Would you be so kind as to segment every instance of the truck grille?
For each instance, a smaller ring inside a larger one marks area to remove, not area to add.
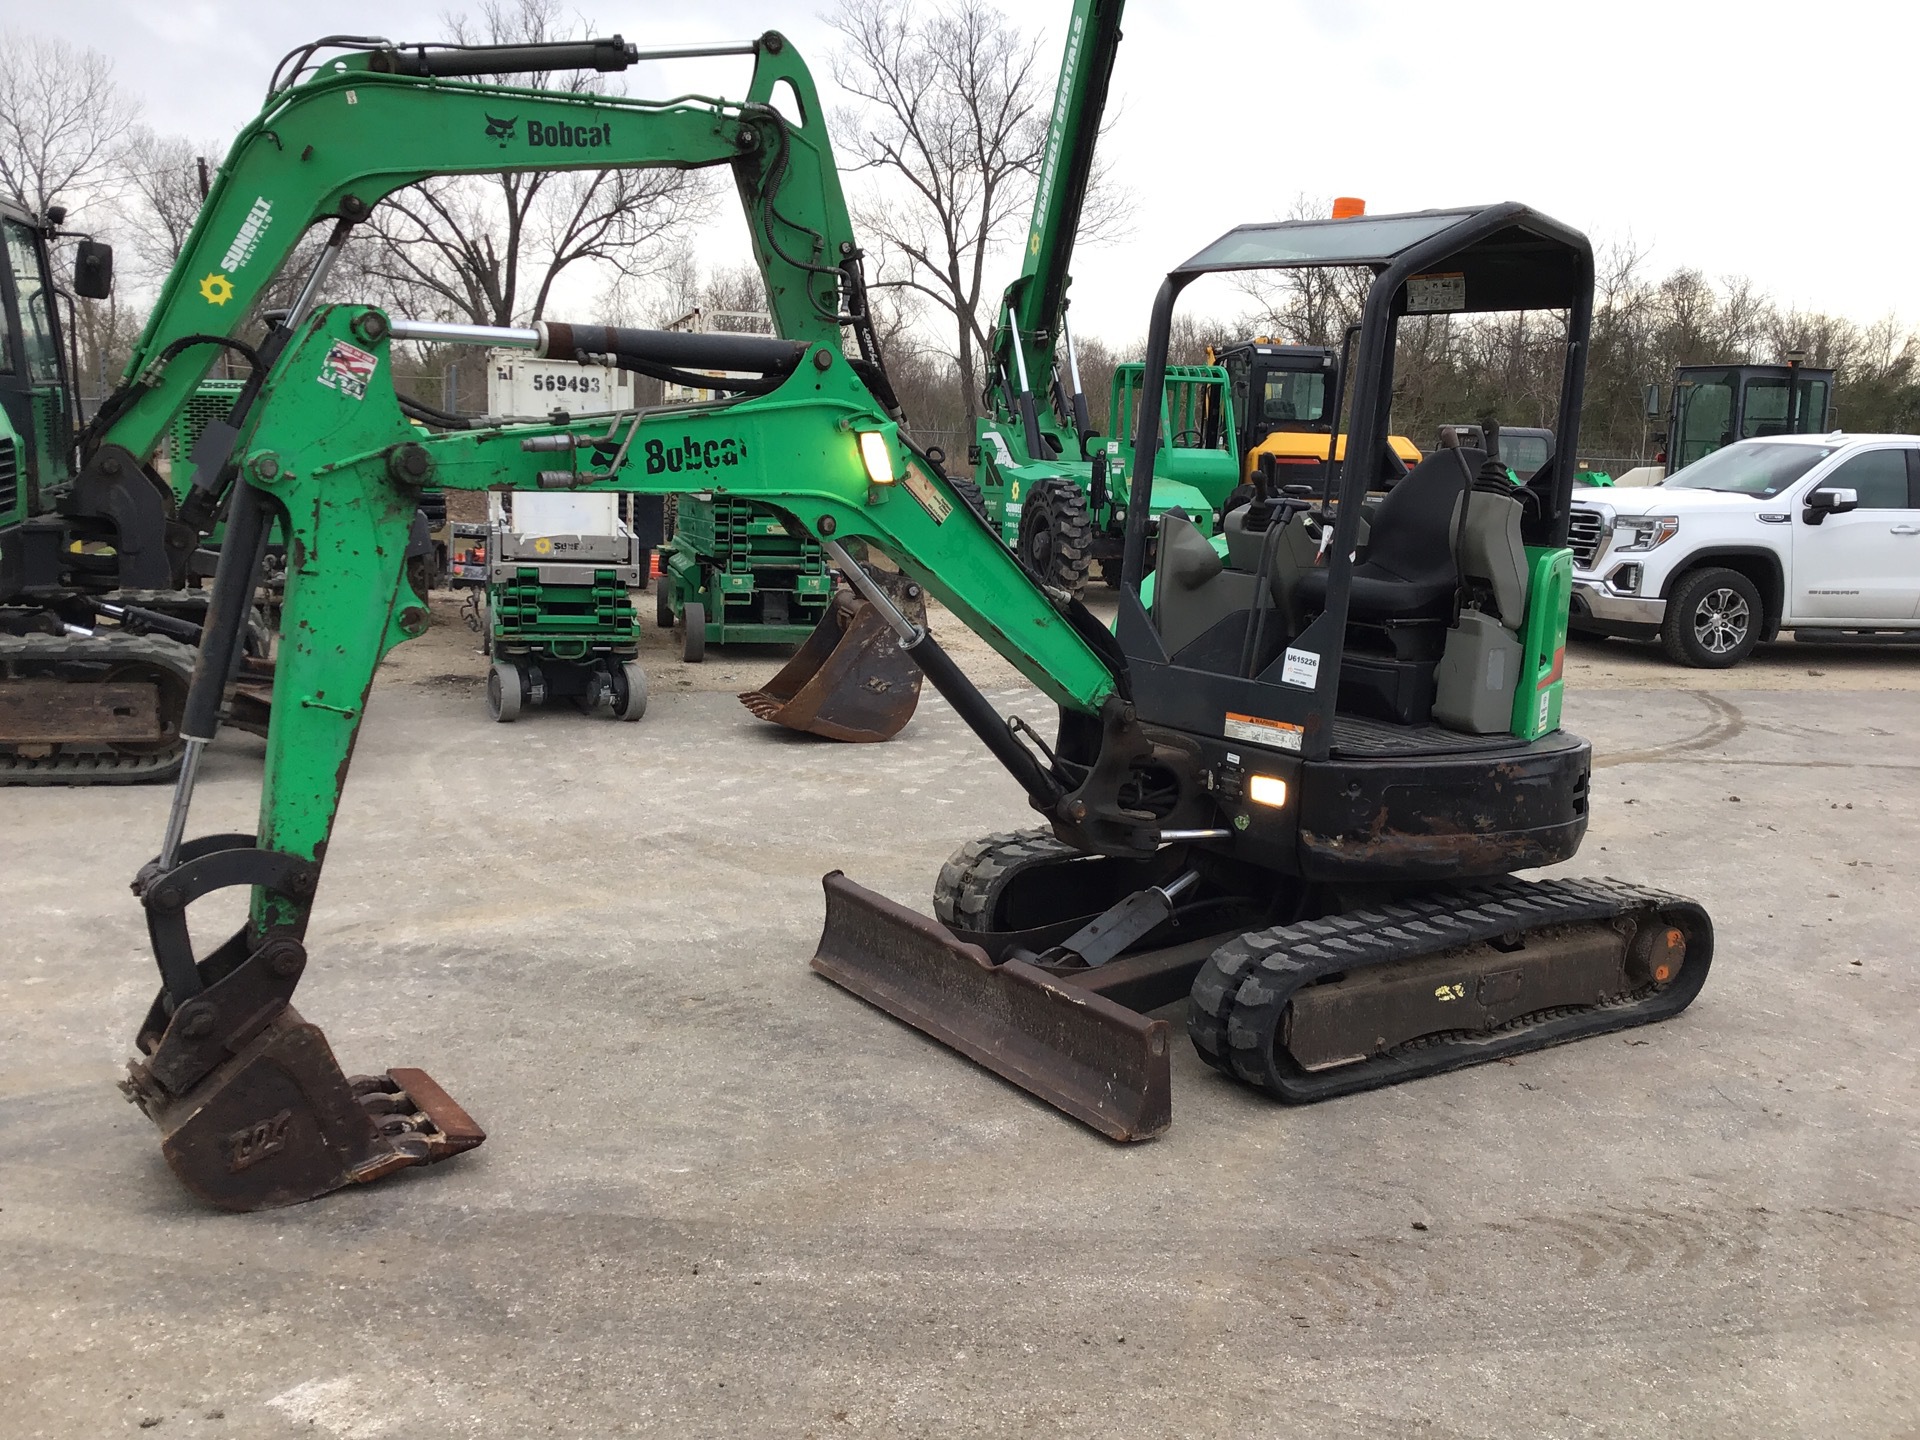
[[[13,438],[0,439],[0,516],[12,510],[18,501],[19,495],[17,446]]]
[[[1604,533],[1602,516],[1596,510],[1574,505],[1570,514],[1568,544],[1577,565],[1583,569],[1591,568]]]

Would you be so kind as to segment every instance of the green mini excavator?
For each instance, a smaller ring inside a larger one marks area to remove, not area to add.
[[[964,843],[936,879],[930,919],[830,874],[817,970],[1113,1138],[1143,1139],[1170,1123],[1168,1004],[1181,1003],[1199,1055],[1222,1072],[1285,1101],[1318,1100],[1677,1014],[1706,980],[1713,929],[1694,901],[1617,882],[1513,879],[1573,856],[1587,827],[1589,744],[1558,727],[1569,564],[1565,543],[1593,280],[1585,237],[1519,204],[1236,229],[1171,273],[1155,301],[1137,415],[1117,633],[1028,572],[957,486],[901,428],[861,334],[858,261],[811,78],[785,39],[771,34],[744,48],[754,70],[745,102],[498,91],[460,77],[582,64],[572,50],[366,45],[279,92],[222,171],[242,214],[267,204],[289,243],[307,225],[349,222],[427,168],[488,168],[538,134],[543,165],[597,165],[615,136],[626,162],[731,167],[776,314],[777,336],[691,335],[578,322],[482,331],[397,319],[364,304],[299,309],[231,436],[226,535],[186,713],[187,754],[158,853],[137,878],[162,985],[140,1028],[125,1089],[160,1128],[167,1162],[194,1193],[231,1210],[288,1204],[471,1149],[484,1132],[429,1076],[403,1067],[351,1078],[290,1002],[308,961],[308,927],[376,665],[422,627],[418,599],[403,582],[404,551],[419,488],[671,493],[686,482],[767,505],[824,549],[1028,800],[1039,826]],[[1186,283],[1223,270],[1339,263],[1373,270],[1357,352],[1349,455],[1377,455],[1387,443],[1395,332],[1411,289],[1440,274],[1463,310],[1558,310],[1569,334],[1557,422],[1567,445],[1525,488],[1459,447],[1426,458],[1360,523],[1371,465],[1345,464],[1323,502],[1272,483],[1230,514],[1224,554],[1177,516],[1148,526],[1172,309]],[[421,434],[392,387],[391,345],[431,337],[739,377],[729,398],[663,413]],[[285,525],[290,557],[258,825],[251,834],[186,835],[197,760],[212,736],[265,532]],[[930,591],[1059,707],[1051,739],[1003,718],[896,597]],[[235,886],[251,890],[249,921],[221,944],[196,945],[187,918],[197,900]],[[204,277],[231,235],[204,217],[173,280]],[[1621,1070],[1634,1052],[1614,1049],[1592,1063]],[[862,546],[894,588],[852,560]]]

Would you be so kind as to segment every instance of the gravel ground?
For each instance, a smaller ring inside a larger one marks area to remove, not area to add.
[[[639,726],[555,711],[489,724],[472,636],[442,596],[435,629],[382,667],[317,904],[301,1004],[352,1070],[423,1064],[490,1128],[486,1146],[451,1163],[292,1210],[235,1218],[193,1205],[161,1165],[153,1130],[111,1087],[154,984],[140,912],[122,888],[160,836],[165,791],[5,791],[0,832],[0,1435],[19,1437],[753,1436],[1850,1437],[1920,1436],[1920,1069],[1914,1062],[1920,779],[1911,741],[1920,652],[1774,645],[1733,673],[1676,671],[1646,649],[1607,642],[1573,652],[1567,724],[1596,742],[1592,829],[1572,873],[1616,874],[1697,895],[1715,915],[1721,949],[1704,996],[1677,1021],[1304,1110],[1279,1110],[1176,1053],[1174,1129],[1151,1145],[1114,1147],[810,974],[822,872],[834,867],[922,909],[937,865],[959,840],[1025,820],[1018,796],[937,697],[886,747],[835,747],[755,722],[731,700],[784,658],[730,651],[684,667],[667,632],[646,631],[654,704]],[[262,742],[236,734],[211,752],[192,830],[250,828]],[[939,620],[935,625],[1003,708],[1044,719],[1038,695]]]

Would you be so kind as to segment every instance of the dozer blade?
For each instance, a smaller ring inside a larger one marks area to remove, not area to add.
[[[1168,1026],[1104,997],[1061,982],[1040,968],[1014,958],[996,963],[979,947],[963,942],[944,926],[859,886],[837,871],[825,876],[826,923],[811,967],[831,980],[1113,1139],[1132,1142],[1157,1136],[1172,1123]]]
[[[131,1062],[123,1090],[161,1129],[166,1162],[189,1191],[212,1205],[235,1212],[299,1204],[350,1184],[367,1184],[406,1167],[440,1161],[482,1144],[486,1133],[423,1070],[393,1069],[378,1077],[344,1075],[320,1029],[306,1022],[289,1005],[228,1059],[175,1095],[164,1084],[165,1054]]]
[[[898,636],[867,601],[845,590],[834,597],[825,615],[799,651],[762,689],[740,694],[741,702],[758,717],[800,731],[849,742],[875,742],[889,740],[907,724],[917,707],[922,671],[901,647]],[[877,575],[903,613],[917,624],[925,624],[924,601],[917,588],[899,584],[900,576]]]

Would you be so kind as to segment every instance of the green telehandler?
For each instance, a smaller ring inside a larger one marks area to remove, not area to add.
[[[1184,997],[1192,1042],[1213,1066],[1284,1101],[1317,1100],[1675,1015],[1700,991],[1712,956],[1712,925],[1694,901],[1619,883],[1511,878],[1574,855],[1586,828],[1591,747],[1560,728],[1571,441],[1577,433],[1593,274],[1585,237],[1519,204],[1240,229],[1171,273],[1155,301],[1141,389],[1117,631],[1033,576],[895,417],[876,366],[841,334],[860,313],[857,259],[811,79],[784,38],[753,43],[747,102],[685,99],[646,109],[620,98],[520,94],[511,121],[587,149],[626,126],[629,158],[732,167],[781,332],[777,337],[693,335],[570,322],[480,333],[339,303],[300,313],[234,437],[227,536],[186,716],[188,752],[157,856],[137,877],[162,986],[140,1029],[125,1089],[160,1128],[167,1162],[194,1194],[236,1211],[287,1204],[471,1149],[485,1134],[441,1088],[415,1069],[351,1078],[290,1002],[307,963],[307,929],[375,668],[422,620],[401,571],[419,487],[664,494],[686,481],[767,505],[826,549],[914,664],[1026,793],[1042,827],[963,844],[935,882],[932,920],[830,874],[817,970],[1114,1138],[1144,1139],[1170,1123],[1169,1025],[1149,1012]],[[1410,277],[1456,275],[1468,310],[1559,309],[1570,327],[1557,421],[1570,446],[1523,490],[1458,447],[1425,459],[1377,507],[1364,549],[1357,532],[1370,465],[1340,466],[1333,509],[1271,483],[1230,515],[1225,556],[1179,516],[1148,526],[1173,304],[1186,283],[1224,269],[1360,263],[1374,272],[1358,346],[1350,453],[1374,456],[1386,447],[1395,332]],[[459,76],[580,63],[567,48],[379,47],[344,54],[272,101],[273,144],[248,131],[226,170],[239,194],[268,194],[291,231],[370,203],[416,174],[399,136],[482,166],[504,123],[498,95]],[[420,435],[392,388],[391,344],[422,339],[501,345],[667,370],[724,370],[744,378],[730,399],[662,413]],[[220,679],[238,647],[259,537],[277,520],[290,536],[284,626],[256,831],[186,837],[197,759],[216,730]],[[1051,741],[1004,717],[850,551],[856,545],[944,603],[1060,708]],[[234,886],[251,890],[249,921],[221,944],[196,946],[187,919],[193,903]],[[765,103],[789,86],[798,121]],[[1159,584],[1143,602],[1151,539]]]
[[[1135,469],[1132,391],[1138,389],[1140,367],[1119,367],[1104,437],[1093,429],[1067,315],[1070,266],[1120,32],[1123,0],[1074,0],[1020,274],[1005,290],[990,339],[984,415],[975,420],[974,486],[990,520],[1040,581],[1079,596],[1095,569],[1117,584],[1128,509],[1129,477]],[[1208,533],[1240,480],[1232,404],[1223,370],[1195,366],[1169,375],[1148,500],[1150,521],[1175,510]]]

